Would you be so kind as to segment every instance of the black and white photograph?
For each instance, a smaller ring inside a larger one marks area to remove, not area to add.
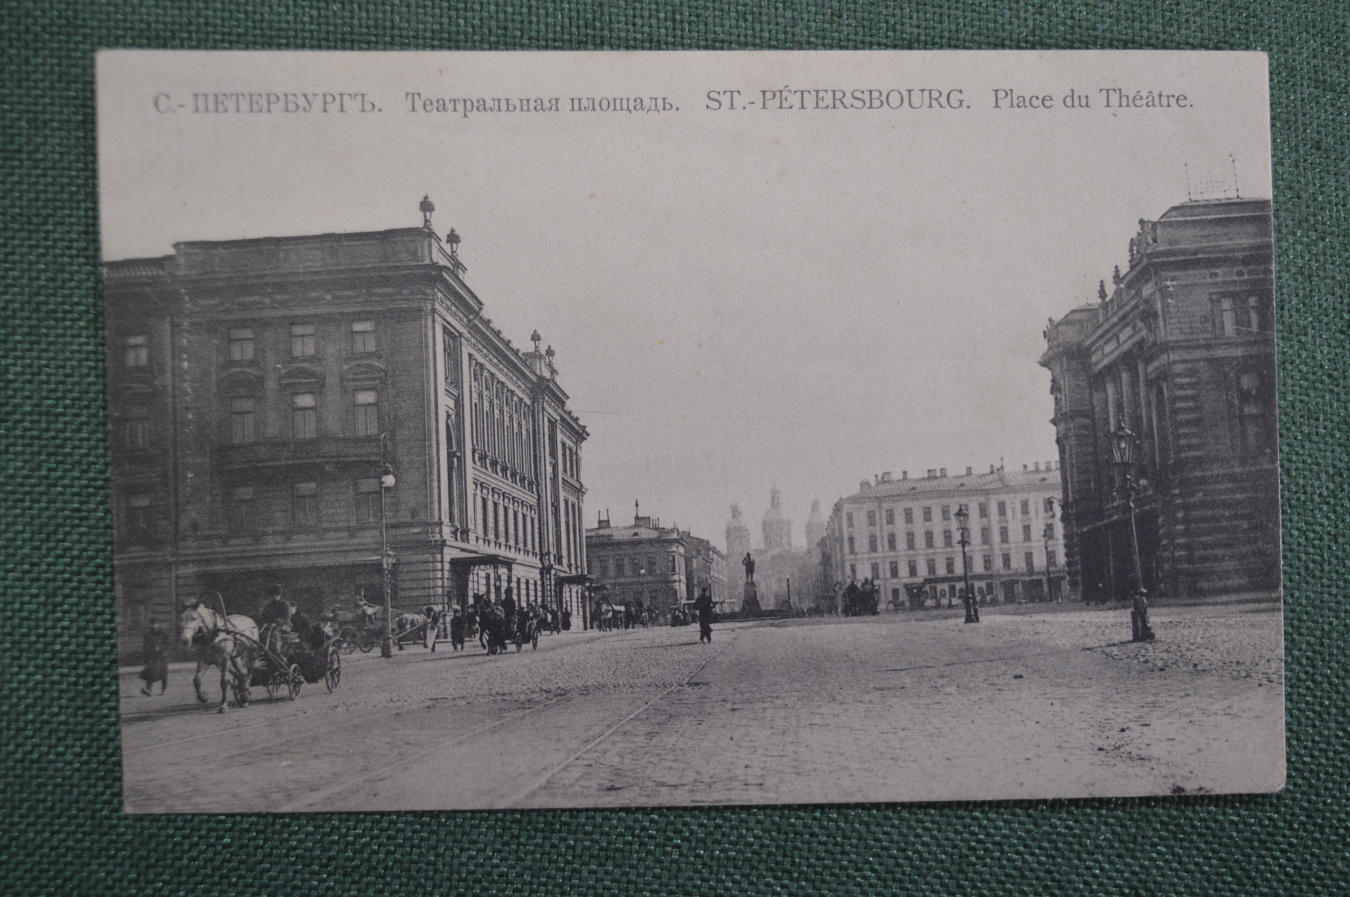
[[[123,805],[132,814],[345,812],[963,801],[1270,793],[1285,787],[1284,673],[1269,89],[1264,53],[1191,51],[261,52],[116,50],[97,56],[100,209],[106,332]]]

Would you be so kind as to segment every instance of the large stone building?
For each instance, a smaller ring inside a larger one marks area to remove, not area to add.
[[[949,476],[945,468],[928,470],[926,477],[910,479],[906,470],[897,481],[889,472],[860,483],[859,491],[836,502],[827,526],[827,541],[836,588],[869,580],[878,587],[880,605],[894,609],[954,603],[965,578],[956,513],[964,505],[968,511],[970,534],[967,561],[971,586],[981,604],[1063,599],[1062,534],[1057,522],[1061,483],[1051,461],[1013,472],[992,465],[987,474],[966,469],[964,475]]]
[[[377,232],[176,244],[172,256],[109,262],[104,265],[117,551],[115,559],[121,645],[127,651],[150,615],[173,619],[177,604],[209,589],[221,592],[231,612],[252,613],[270,582],[307,614],[356,598],[382,600],[381,521],[386,523],[393,602],[404,608],[470,600],[475,593],[502,594],[509,586],[520,600],[579,607],[585,566],[581,448],[588,431],[568,409],[551,348],[520,351],[484,316],[484,304],[467,285],[453,230],[444,244],[431,227],[432,204],[422,201],[423,226]],[[381,492],[385,472],[395,484]]]
[[[1049,369],[1065,502],[1066,552],[1070,588],[1092,601],[1127,596],[1136,586],[1128,506],[1112,450],[1113,436],[1123,427],[1137,437],[1137,531],[1144,588],[1155,595],[1182,596],[1273,591],[1280,585],[1280,529],[1277,456],[1271,202],[1260,199],[1191,201],[1169,209],[1156,221],[1140,220],[1140,232],[1130,241],[1128,270],[1115,272],[1113,289],[1100,288],[1098,304],[1073,309],[1045,330],[1048,347],[1040,363]]]
[[[728,600],[726,557],[708,541],[676,527],[662,527],[659,519],[640,515],[636,506],[632,525],[612,526],[609,516],[598,518],[597,526],[585,532],[588,568],[596,590],[611,602],[654,613],[658,620],[669,621],[672,610],[681,603],[693,602],[703,587],[708,588],[715,604],[721,611],[734,611],[740,602]]]

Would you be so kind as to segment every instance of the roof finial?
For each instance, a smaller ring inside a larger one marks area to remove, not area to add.
[[[431,217],[435,209],[433,202],[429,199],[429,195],[425,195],[419,206],[423,216],[423,227],[428,230],[432,230]]]
[[[530,338],[534,345],[534,352],[539,353],[539,346],[542,338],[537,329],[532,332]]]

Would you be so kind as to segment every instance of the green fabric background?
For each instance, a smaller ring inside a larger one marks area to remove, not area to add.
[[[1344,894],[1350,891],[1350,751],[1347,747],[1347,611],[1337,570],[1346,564],[1347,344],[1348,33],[1347,0],[1308,2],[1003,3],[957,0],[891,6],[880,2],[792,3],[529,2],[241,2],[233,4],[3,0],[3,79],[0,83],[0,334],[0,456],[3,460],[0,640],[0,893],[12,895],[597,894]],[[1281,795],[984,805],[807,807],[641,811],[131,818],[121,814],[95,157],[93,51],[99,47],[252,48],[1207,48],[1267,50],[1271,55],[1286,564],[1289,786]]]

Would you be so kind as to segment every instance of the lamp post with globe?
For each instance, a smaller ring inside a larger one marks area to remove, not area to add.
[[[1135,586],[1131,616],[1133,641],[1151,641],[1155,637],[1148,620],[1147,592],[1144,586],[1137,530],[1135,500],[1136,483],[1134,472],[1138,442],[1138,437],[1122,424],[1112,435],[1113,462],[1121,470],[1123,489],[1128,508],[1135,577]]]
[[[967,549],[970,543],[969,518],[969,512],[966,504],[960,504],[955,514],[959,537],[958,541],[961,548],[964,586],[963,597],[965,612],[965,618],[964,622],[968,624],[980,622],[978,604],[971,588],[969,577]]]
[[[380,439],[380,520],[382,584],[385,616],[385,631],[381,645],[381,657],[390,658],[393,652],[392,616],[390,586],[390,575],[393,558],[388,546],[386,519],[387,513],[387,490],[394,487],[396,480],[391,466],[388,461],[388,433],[382,433]]]

